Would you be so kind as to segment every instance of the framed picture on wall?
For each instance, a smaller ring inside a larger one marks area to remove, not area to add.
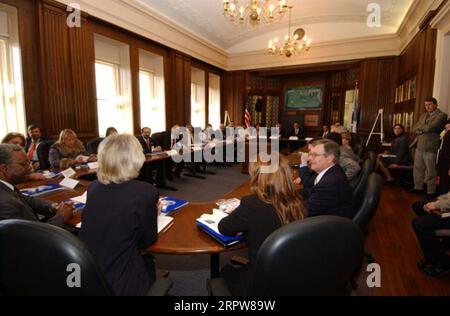
[[[315,127],[319,126],[319,114],[307,114],[305,115],[304,116],[304,126],[309,127]]]
[[[324,87],[322,86],[303,86],[305,87],[291,88],[286,90],[285,95],[285,111],[302,110],[314,110],[321,109],[323,101]]]

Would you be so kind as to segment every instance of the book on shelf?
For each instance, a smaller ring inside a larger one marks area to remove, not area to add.
[[[47,184],[35,187],[20,189],[21,193],[25,195],[34,197],[38,196],[63,189],[62,185],[52,183],[48,183],[50,184]]]
[[[166,215],[171,213],[180,208],[190,203],[186,200],[169,197],[162,197],[164,198],[160,198],[159,202],[161,203],[161,213],[166,214]]]
[[[230,215],[218,209],[213,209],[213,214],[204,214],[199,218],[197,218],[196,222],[199,229],[203,231],[219,243],[224,247],[228,247],[237,243],[244,239],[242,235],[232,236],[226,236],[220,233],[218,227],[219,222],[228,215]]]

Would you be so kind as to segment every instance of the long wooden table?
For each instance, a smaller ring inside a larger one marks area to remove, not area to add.
[[[216,207],[215,201],[203,203],[191,203],[183,207],[171,214],[174,218],[174,223],[169,229],[159,234],[157,241],[148,248],[148,252],[163,254],[194,255],[193,254],[211,254],[211,277],[217,277],[219,273],[219,255],[222,252],[246,248],[245,241],[228,248],[224,247],[198,228],[195,220],[205,213],[211,213],[212,209]],[[63,190],[49,193],[41,197],[56,202],[64,201],[79,195],[83,194],[89,185],[88,181],[81,180],[75,190]],[[250,194],[249,180],[231,192],[225,194],[223,198],[241,198]],[[308,150],[306,146],[290,154],[287,158],[291,164],[299,164],[300,160],[299,152]],[[47,183],[54,183],[59,181],[57,179],[49,180],[29,182],[19,186],[19,188],[38,186]],[[69,224],[74,226],[81,221],[81,214],[77,213]]]

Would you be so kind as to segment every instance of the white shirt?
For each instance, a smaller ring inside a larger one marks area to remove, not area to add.
[[[0,181],[0,182],[7,186],[9,188],[13,191],[14,191],[14,186],[11,184],[5,181],[1,180]]]
[[[336,164],[333,164],[333,165],[324,170],[318,174],[314,181],[314,185],[316,185],[321,179],[326,172]]]

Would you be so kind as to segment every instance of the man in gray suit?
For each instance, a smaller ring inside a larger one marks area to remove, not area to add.
[[[442,130],[447,119],[447,114],[439,110],[436,98],[430,98],[425,101],[426,113],[423,114],[415,125],[414,130],[416,138],[412,145],[412,146],[417,143],[417,147],[415,152],[413,173],[414,177],[414,191],[422,191],[423,187],[423,183],[427,183],[427,193],[430,198],[434,196],[436,191],[436,157],[440,142],[439,134]]]
[[[21,219],[33,221],[38,221],[37,213],[50,218],[47,223],[61,227],[72,218],[74,209],[73,205],[62,203],[57,205],[47,201],[36,198],[29,197],[22,194],[15,186],[20,183],[26,181],[27,177],[31,170],[30,160],[20,146],[7,144],[0,144],[0,220],[11,219]]]

